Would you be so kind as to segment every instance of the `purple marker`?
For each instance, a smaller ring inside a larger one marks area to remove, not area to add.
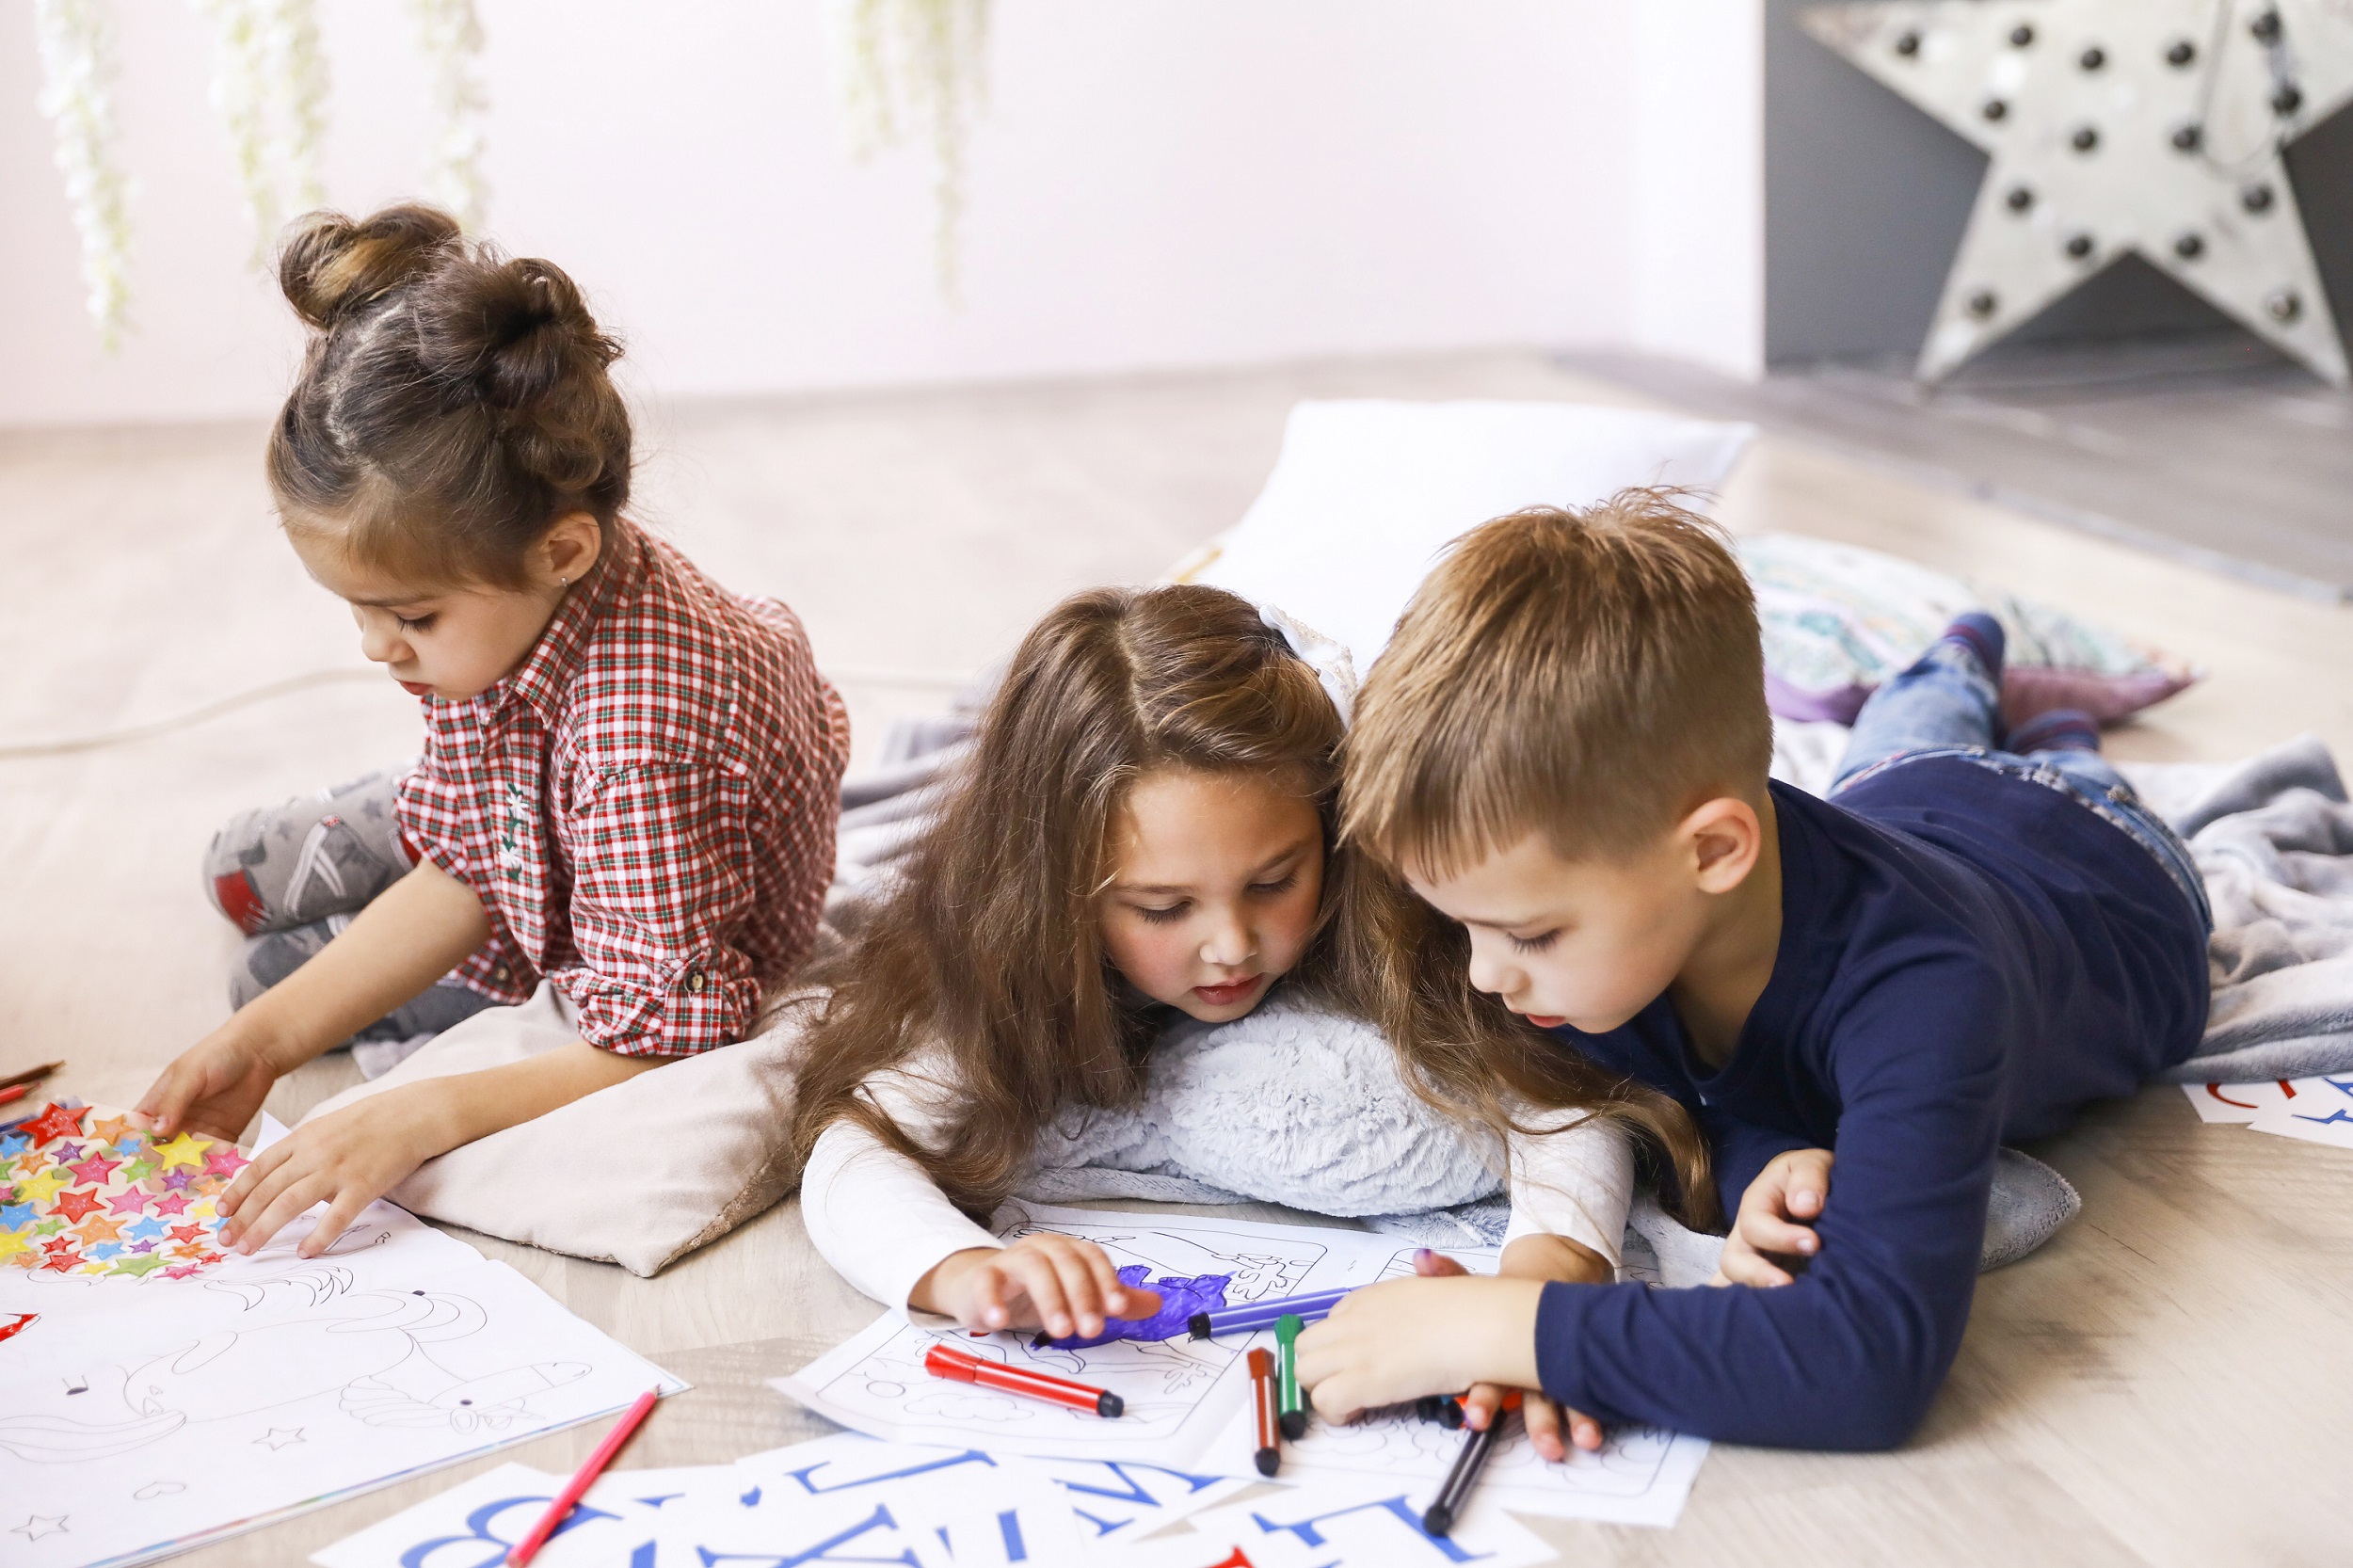
[[[1193,1314],[1188,1326],[1191,1339],[1201,1340],[1216,1336],[1273,1329],[1281,1316],[1296,1316],[1305,1323],[1320,1320],[1355,1287],[1316,1292],[1289,1298],[1259,1301]]]

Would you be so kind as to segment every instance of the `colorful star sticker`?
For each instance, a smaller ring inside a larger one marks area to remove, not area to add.
[[[59,1144],[55,1147],[42,1150],[46,1157],[54,1162],[61,1165],[81,1159],[86,1149],[83,1144],[69,1141]]]
[[[112,1274],[143,1277],[152,1271],[163,1266],[167,1260],[160,1255],[149,1254],[137,1256],[126,1256],[113,1260],[110,1271]]]
[[[155,1161],[145,1154],[140,1154],[130,1160],[124,1166],[121,1179],[129,1183],[143,1180],[153,1174],[156,1168]]]
[[[112,1258],[125,1250],[120,1241],[106,1240],[86,1248],[84,1256],[91,1260],[101,1260]]]
[[[86,1158],[68,1165],[61,1160],[59,1163],[72,1171],[76,1184],[104,1185],[111,1173],[123,1162],[103,1159],[101,1151],[93,1148]]]
[[[110,1212],[119,1215],[136,1216],[143,1212],[144,1207],[150,1195],[136,1187],[128,1187],[113,1194],[106,1199]]]
[[[184,1212],[190,1200],[185,1193],[175,1192],[156,1199],[150,1207],[152,1213],[159,1215],[170,1214],[177,1215]]]
[[[132,1244],[129,1250],[134,1253],[142,1254],[155,1251],[158,1242],[151,1239],[139,1240]]]
[[[4,1134],[0,1134],[0,1158],[12,1159],[29,1149],[33,1143],[31,1136],[20,1128],[14,1128]]]
[[[115,1144],[124,1141],[126,1133],[139,1137],[139,1129],[133,1127],[128,1117],[121,1115],[111,1115],[101,1118],[92,1124],[91,1134],[106,1144]]]
[[[124,1224],[122,1220],[93,1213],[75,1226],[75,1231],[87,1241],[113,1241],[120,1236]]]
[[[205,1155],[204,1168],[206,1176],[226,1179],[233,1176],[248,1161],[233,1145],[223,1144]]]
[[[31,1241],[21,1234],[10,1231],[0,1231],[0,1260],[5,1260],[22,1253],[31,1253],[34,1249]]]
[[[169,1233],[172,1240],[176,1242],[185,1242],[196,1241],[205,1234],[204,1227],[199,1224],[172,1227]]]
[[[184,1192],[198,1179],[198,1174],[193,1168],[168,1168],[160,1177],[161,1185],[169,1190]]]
[[[166,1268],[162,1271],[164,1278],[175,1280],[190,1277],[201,1272],[202,1264],[184,1264]]]
[[[61,1189],[71,1185],[70,1174],[54,1166],[37,1174],[22,1177],[17,1184],[20,1193],[30,1202],[38,1205],[49,1203]]]
[[[203,1163],[203,1150],[212,1146],[213,1141],[184,1132],[155,1148],[164,1168],[168,1171],[176,1167],[200,1168]]]
[[[32,1224],[37,1216],[37,1210],[31,1202],[20,1202],[0,1207],[0,1230],[11,1230],[20,1229]]]
[[[80,1222],[88,1214],[100,1208],[101,1205],[96,1192],[68,1192],[57,1194],[53,1207],[54,1211],[63,1216],[69,1224]]]
[[[153,1240],[162,1238],[167,1229],[163,1222],[152,1216],[142,1214],[129,1224],[126,1233],[135,1238]]]
[[[45,1144],[56,1139],[79,1135],[83,1129],[83,1120],[88,1114],[88,1107],[71,1108],[53,1102],[46,1106],[41,1113],[22,1123],[22,1128],[36,1144]]]

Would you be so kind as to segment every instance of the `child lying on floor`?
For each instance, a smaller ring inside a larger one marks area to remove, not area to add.
[[[1451,1055],[1495,1067],[1478,1100],[1511,1147],[1513,1213],[1506,1266],[1535,1277],[1611,1279],[1632,1179],[1628,1132],[1697,1174],[1697,1136],[1671,1100],[1587,1065],[1468,987],[1428,913],[1374,866],[1330,846],[1346,683],[1334,690],[1248,602],[1215,587],[1085,592],[1056,608],[1025,638],[990,706],[955,787],[883,903],[812,978],[823,990],[806,1042],[795,1132],[808,1156],[802,1209],[813,1244],[854,1286],[886,1304],[946,1314],[975,1329],[1044,1328],[1057,1336],[1098,1335],[1105,1318],[1150,1316],[1158,1298],[1122,1286],[1101,1247],[1062,1235],[1030,1235],[1005,1246],[980,1224],[1026,1175],[1042,1131],[1065,1112],[1123,1109],[1141,1099],[1152,1041],[1171,1017],[1224,1022],[1245,1016],[1278,986],[1418,1043],[1433,1082],[1449,1080]],[[1505,1105],[1548,1109],[1549,1136],[1522,1136],[1501,1121]],[[1529,1420],[1540,1448],[1561,1454],[1560,1420],[1547,1409]],[[1601,1433],[1588,1421],[1570,1434],[1591,1448]]]
[[[503,260],[430,208],[394,206],[360,222],[322,213],[301,221],[280,258],[283,291],[314,333],[299,377],[271,435],[267,471],[288,540],[312,576],[351,606],[364,653],[424,705],[425,753],[408,772],[239,832],[213,879],[216,900],[256,941],[246,968],[268,987],[167,1067],[137,1108],[162,1131],[239,1136],[278,1078],[391,1013],[394,1031],[432,1032],[494,1004],[553,1009],[577,1040],[510,1065],[404,1084],[311,1121],[257,1157],[220,1198],[223,1240],[248,1253],[319,1201],[329,1207],[300,1250],[315,1256],[365,1206],[435,1155],[530,1119],[673,1058],[733,1043],[752,1031],[762,998],[809,947],[829,879],[848,721],[789,610],[733,598],[630,522],[631,421],[607,371],[619,347],[596,328],[569,278],[545,260]]]
[[[2185,849],[2096,753],[2096,731],[2079,715],[2044,715],[1996,745],[2002,632],[1989,617],[1969,616],[1863,710],[1831,802],[1768,782],[1769,730],[1754,604],[1739,568],[1709,527],[1653,492],[1627,492],[1586,514],[1533,510],[1474,530],[1422,586],[1366,686],[1350,745],[1345,815],[1350,840],[1390,858],[1429,903],[1470,932],[1469,981],[1559,1036],[1560,1049],[1671,1094],[1705,1129],[1726,1208],[1739,1205],[1723,1274],[1762,1288],[1650,1290],[1638,1286],[1477,1279],[1404,1280],[1361,1291],[1302,1341],[1301,1375],[1330,1416],[1485,1380],[1532,1387],[1593,1415],[1742,1442],[1836,1448],[1892,1448],[1922,1419],[1959,1347],[1971,1301],[1997,1146],[2060,1131],[2089,1100],[2124,1095],[2197,1045],[2207,1009],[2206,904]]]

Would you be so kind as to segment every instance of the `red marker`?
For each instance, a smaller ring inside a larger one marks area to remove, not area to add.
[[[1255,1466],[1262,1476],[1273,1477],[1280,1467],[1280,1441],[1275,1361],[1272,1352],[1260,1347],[1248,1352],[1247,1364],[1252,1382],[1256,1429]]]
[[[504,1560],[512,1568],[523,1568],[546,1544],[655,1405],[661,1391],[658,1386],[644,1392],[616,1424],[566,1487],[553,1500],[529,1534],[514,1546]]]
[[[1096,1413],[1103,1417],[1115,1417],[1124,1414],[1124,1401],[1119,1395],[1031,1368],[1011,1367],[972,1355],[936,1341],[925,1353],[923,1367],[934,1376],[1018,1394]]]

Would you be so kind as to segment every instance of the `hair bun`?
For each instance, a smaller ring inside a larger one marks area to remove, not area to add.
[[[536,257],[499,261],[486,255],[474,265],[456,269],[429,302],[421,300],[417,327],[423,358],[441,375],[467,383],[483,402],[504,411],[527,415],[584,374],[599,374],[621,354],[617,342],[600,332],[571,279],[552,263]]]
[[[325,209],[306,215],[291,224],[278,261],[280,287],[295,310],[310,326],[325,331],[385,292],[432,269],[460,239],[460,226],[447,214],[424,204],[388,206],[360,221]]]

